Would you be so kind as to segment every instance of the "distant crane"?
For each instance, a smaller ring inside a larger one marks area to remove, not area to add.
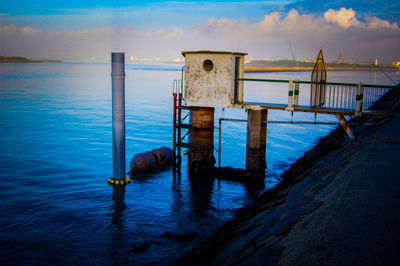
[[[291,44],[291,43],[290,39],[288,42],[290,51],[291,52],[292,60],[296,61],[296,57]]]

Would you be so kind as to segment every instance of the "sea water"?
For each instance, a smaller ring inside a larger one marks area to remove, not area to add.
[[[208,237],[222,224],[232,218],[239,208],[252,203],[258,194],[278,183],[280,174],[335,127],[334,125],[291,125],[269,124],[267,135],[267,169],[264,189],[254,191],[238,183],[225,181],[195,182],[189,179],[187,173],[187,158],[183,155],[182,176],[178,180],[173,178],[171,168],[139,176],[133,176],[132,181],[122,193],[113,193],[113,188],[107,184],[107,179],[112,175],[111,64],[79,63],[38,63],[16,64],[8,63],[0,66],[0,263],[45,264],[127,264],[170,263]],[[151,64],[126,64],[126,165],[134,154],[165,146],[172,147],[172,80],[181,78],[181,65]],[[241,168],[245,167],[246,135],[246,123],[223,121],[221,165]],[[392,81],[382,72],[328,72],[328,81],[376,83],[392,85]],[[269,110],[268,120],[314,121],[314,114],[296,113],[292,117],[290,112]],[[246,77],[310,80],[310,72],[289,73],[247,74]],[[260,84],[245,83],[245,99],[264,97],[272,94]],[[216,127],[219,118],[247,119],[247,114],[244,110],[216,109],[215,115]],[[318,115],[317,121],[336,122],[335,117],[328,115]],[[398,82],[400,76],[398,72],[389,72],[390,77]],[[279,91],[287,96],[286,85]],[[216,130],[215,146],[218,142],[218,134]]]

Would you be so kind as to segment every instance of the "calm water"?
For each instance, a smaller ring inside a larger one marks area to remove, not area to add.
[[[260,191],[250,191],[240,184],[223,181],[192,183],[188,180],[186,168],[186,157],[183,157],[182,180],[174,182],[170,169],[134,178],[132,184],[128,185],[123,193],[113,193],[113,188],[106,183],[112,172],[111,119],[111,85],[109,64],[42,63],[38,64],[0,64],[0,242],[0,261],[8,263],[43,264],[96,264],[169,263],[212,234],[216,228],[233,217],[238,208],[249,204]],[[127,166],[133,154],[164,146],[171,147],[172,131],[172,80],[180,78],[180,66],[162,65],[126,65],[126,140]],[[335,126],[271,125],[268,129],[266,189],[279,182],[279,175],[316,143],[319,138],[329,133]],[[245,156],[246,123],[223,122],[222,165],[244,168]],[[328,80],[391,84],[390,80],[381,73],[371,72],[328,72]],[[290,120],[313,121],[315,116],[308,114],[295,114],[292,119],[289,112],[269,111],[269,120]],[[270,78],[297,78],[308,80],[311,73],[279,73],[269,74],[246,75]],[[219,117],[246,119],[246,113],[242,110],[216,110],[216,124]],[[245,83],[247,99],[265,96],[265,91],[260,91],[256,84]],[[318,121],[335,121],[334,117],[320,115]],[[399,73],[389,73],[393,79],[399,80]],[[138,247],[149,248],[140,253]],[[288,92],[285,86],[283,96]]]

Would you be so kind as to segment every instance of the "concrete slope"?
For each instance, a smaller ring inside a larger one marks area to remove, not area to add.
[[[179,260],[175,264],[216,265],[227,265],[231,264],[250,265],[400,265],[400,108],[397,103],[393,116],[377,126],[364,126],[354,129],[358,139],[351,141],[345,137],[341,129],[335,130],[302,158],[295,162],[289,170],[283,174],[284,181],[272,190],[265,193],[252,208],[245,209],[231,222],[221,227],[212,238]]]

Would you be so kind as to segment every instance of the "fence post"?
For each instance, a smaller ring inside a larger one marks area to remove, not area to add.
[[[300,84],[298,78],[296,81],[295,79],[295,84],[294,99],[294,105],[297,106],[299,105],[299,86]]]
[[[363,83],[358,83],[357,86],[356,103],[356,110],[355,114],[356,116],[360,116],[362,114],[363,104],[363,100],[364,88]]]
[[[289,111],[294,111],[293,104],[293,80],[289,80],[289,84],[288,99],[288,107],[285,109]]]

